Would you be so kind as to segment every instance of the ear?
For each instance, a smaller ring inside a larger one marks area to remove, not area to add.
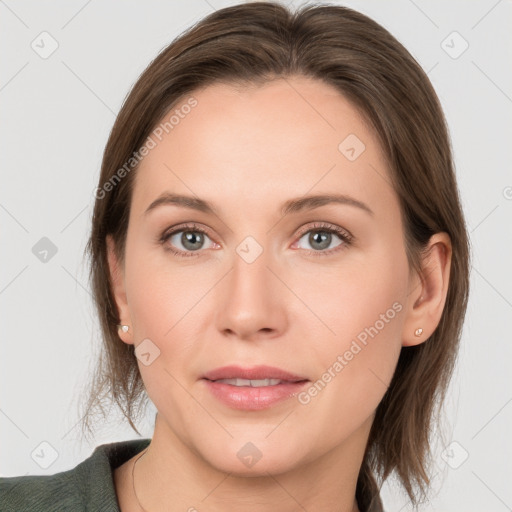
[[[122,341],[128,344],[133,344],[133,330],[130,318],[124,282],[124,270],[117,257],[114,250],[114,241],[111,235],[107,235],[106,239],[107,247],[107,254],[110,278],[111,285],[121,325],[128,325],[129,329],[128,332],[124,332],[120,329],[118,329],[118,334]]]
[[[416,274],[416,279],[412,280],[408,295],[407,315],[404,325],[404,330],[402,334],[402,346],[413,346],[425,342],[433,333],[439,324],[445,304],[448,289],[452,252],[451,240],[448,234],[444,232],[440,232],[433,235],[429,241],[426,254],[422,263],[422,270],[421,275]],[[418,328],[423,329],[419,337],[415,333]]]

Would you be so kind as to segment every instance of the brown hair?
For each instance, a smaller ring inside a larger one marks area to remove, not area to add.
[[[455,363],[469,292],[469,242],[455,178],[447,126],[439,101],[427,76],[412,56],[387,30],[371,19],[347,7],[317,4],[307,5],[293,13],[281,4],[268,2],[253,2],[220,9],[198,22],[161,51],[142,74],[125,100],[112,129],[104,152],[90,235],[87,247],[90,258],[90,278],[103,336],[103,346],[86,406],[83,424],[90,432],[90,419],[96,410],[103,412],[104,401],[115,401],[134,430],[139,433],[132,421],[148,401],[132,346],[121,342],[117,329],[119,318],[111,288],[105,237],[112,234],[118,259],[123,261],[131,200],[136,165],[120,179],[118,172],[143,144],[159,121],[184,97],[215,82],[244,87],[261,84],[277,78],[300,75],[320,80],[333,86],[356,106],[375,130],[386,156],[393,186],[399,198],[404,228],[404,238],[410,269],[420,273],[422,256],[432,234],[439,232],[449,233],[452,245],[451,272],[445,307],[438,327],[427,341],[416,346],[403,347],[391,384],[377,409],[360,472],[356,494],[359,505],[366,510],[377,490],[375,477],[379,475],[382,483],[394,470],[414,505],[418,503],[417,489],[424,498],[431,482],[428,475],[433,421],[438,418]]]

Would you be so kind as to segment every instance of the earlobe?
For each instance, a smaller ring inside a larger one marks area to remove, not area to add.
[[[404,330],[402,334],[402,346],[414,346],[427,341],[439,324],[446,300],[449,282],[452,249],[450,237],[447,233],[441,232],[433,235],[430,240],[422,265],[422,271],[416,282],[411,284],[410,297],[406,320],[404,324]]]
[[[111,235],[107,235],[106,239],[107,249],[107,256],[112,293],[115,301],[120,322],[118,326],[118,334],[122,341],[129,344],[133,344],[130,326],[130,319],[124,282],[124,272],[115,253],[114,246],[114,241]]]

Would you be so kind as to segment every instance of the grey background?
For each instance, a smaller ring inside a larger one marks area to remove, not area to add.
[[[81,392],[88,384],[90,366],[96,361],[99,332],[92,305],[83,253],[88,234],[103,149],[120,104],[137,77],[160,50],[187,27],[215,9],[238,3],[207,0],[180,2],[96,0],[48,2],[0,0],[0,48],[1,161],[0,214],[2,240],[0,288],[2,319],[0,409],[1,475],[49,474],[70,469],[90,455],[96,445],[137,437],[115,414],[91,444],[80,441],[77,408]],[[512,509],[510,478],[512,474],[512,388],[509,372],[512,350],[510,323],[512,307],[512,274],[510,269],[512,194],[511,153],[512,73],[511,2],[502,0],[458,1],[339,1],[376,19],[400,40],[427,71],[443,105],[450,126],[459,185],[473,247],[472,288],[459,362],[446,403],[446,438],[455,444],[437,446],[432,499],[421,511],[502,511]],[[387,511],[408,511],[407,499],[391,479],[382,492]],[[39,35],[46,30],[59,45],[53,54],[44,59],[30,45],[51,49],[51,38]],[[58,250],[41,261],[36,253],[46,236]],[[155,408],[141,427],[142,436],[151,438]]]

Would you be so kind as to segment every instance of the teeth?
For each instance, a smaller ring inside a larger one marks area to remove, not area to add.
[[[262,387],[269,386],[280,384],[282,381],[278,379],[268,379],[252,380],[236,378],[237,379],[221,379],[214,382],[218,382],[238,386]]]

